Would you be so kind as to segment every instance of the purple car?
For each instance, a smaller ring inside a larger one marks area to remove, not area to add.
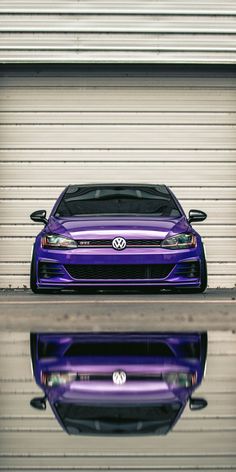
[[[107,288],[111,287],[128,288],[150,287],[176,289],[186,289],[202,293],[207,287],[207,270],[203,244],[200,235],[192,228],[191,223],[202,221],[208,216],[200,210],[190,210],[188,219],[171,189],[163,185],[125,184],[95,184],[93,185],[69,185],[58,198],[48,219],[45,210],[40,210],[31,214],[31,220],[44,223],[44,228],[36,238],[33,250],[31,269],[31,289],[36,292],[54,289],[76,289],[84,287]]]
[[[31,400],[31,406],[42,410],[46,409],[47,399],[55,416],[64,430],[69,434],[152,434],[163,435],[168,433],[177,422],[188,402],[191,410],[198,410],[207,406],[207,401],[203,398],[192,398],[193,391],[201,384],[205,371],[207,351],[207,333],[190,333],[185,334],[173,333],[103,333],[83,334],[68,333],[64,334],[31,334],[31,353],[33,370],[36,382],[44,393],[44,397],[36,397]]]

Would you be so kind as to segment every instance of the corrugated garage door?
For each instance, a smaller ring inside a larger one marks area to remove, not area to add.
[[[55,199],[65,185],[72,183],[123,181],[128,182],[156,182],[170,185],[187,211],[191,208],[205,209],[209,216],[205,223],[198,226],[205,240],[209,264],[209,282],[211,287],[234,287],[236,279],[236,135],[235,131],[236,91],[235,71],[230,66],[220,69],[203,67],[165,66],[95,66],[26,66],[2,68],[0,79],[0,134],[1,183],[0,194],[1,243],[0,262],[0,287],[17,287],[28,286],[29,263],[33,238],[40,228],[30,222],[29,215],[33,210],[44,208],[49,211]]]

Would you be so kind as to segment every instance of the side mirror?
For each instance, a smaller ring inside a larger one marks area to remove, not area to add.
[[[38,410],[46,410],[46,397],[34,397],[30,402],[31,407],[32,407]]]
[[[208,402],[203,398],[193,398],[191,397],[189,401],[189,407],[192,411],[204,409],[208,404]]]
[[[203,221],[207,218],[207,214],[203,211],[194,209],[191,209],[189,212],[189,216],[188,221],[189,223],[194,222],[198,222]]]
[[[38,210],[34,212],[30,215],[31,220],[38,223],[42,223],[47,224],[48,220],[46,218],[46,210]]]

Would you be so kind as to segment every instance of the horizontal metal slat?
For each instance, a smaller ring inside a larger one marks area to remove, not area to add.
[[[17,125],[22,124],[27,125],[50,125],[61,124],[65,125],[76,124],[80,125],[88,124],[92,125],[96,124],[101,125],[112,124],[116,125],[120,124],[133,125],[163,125],[165,124],[172,125],[176,124],[181,125],[188,125],[192,124],[197,125],[236,125],[236,113],[230,113],[218,112],[220,113],[197,112],[193,113],[189,112],[170,112],[166,113],[158,112],[126,112],[122,113],[112,112],[52,112],[25,112],[24,110],[21,112],[0,112],[0,125]]]
[[[43,31],[86,32],[143,32],[148,33],[155,32],[204,33],[235,33],[235,19],[233,14],[216,16],[209,14],[204,16],[191,14],[185,15],[178,14],[174,15],[169,14],[131,15],[132,14],[120,15],[104,14],[98,15],[94,14],[86,15],[75,14],[71,15],[65,14],[60,15],[54,14],[47,15],[43,13],[39,15],[35,14],[5,14],[0,16],[0,30],[2,31],[31,32]]]
[[[115,442],[113,437],[106,437],[106,441],[101,437],[79,437],[80,453],[89,455],[93,450],[93,454],[100,455],[102,449],[104,455],[118,455],[118,461],[122,450],[122,455],[130,454],[135,455],[136,465],[138,455],[147,454],[166,455],[170,456],[175,454],[188,455],[202,456],[206,454],[217,455],[235,455],[235,447],[234,435],[230,431],[223,434],[218,432],[204,432],[198,433],[195,437],[195,441],[189,441],[189,433],[175,434],[173,433],[168,436],[168,443],[165,437],[158,438],[158,445],[156,436],[149,436],[148,441],[144,441],[143,437],[119,437]],[[25,432],[0,433],[0,451],[10,455],[14,453],[14,455],[25,453],[25,444],[32,455],[39,454],[41,460],[41,451],[49,455],[58,455],[58,451],[63,451],[64,454],[73,455],[78,453],[78,437],[68,436],[62,432],[57,434],[56,441],[52,441],[49,435],[39,431],[29,434]],[[187,446],[183,449],[183,444]],[[112,463],[114,463],[114,458],[112,458]],[[127,456],[125,462],[127,465]]]
[[[78,88],[83,87],[84,91],[89,87],[105,87],[106,90],[115,87],[121,88],[126,87],[142,87],[142,89],[155,88],[172,88],[177,89],[199,88],[211,90],[217,88],[224,90],[231,89],[235,89],[235,73],[233,70],[226,76],[221,74],[214,69],[205,71],[200,68],[188,71],[187,69],[183,70],[176,68],[154,68],[146,65],[145,70],[145,76],[143,76],[143,65],[129,66],[125,68],[119,68],[107,66],[104,71],[104,66],[88,67],[82,68],[64,67],[59,64],[55,70],[50,68],[47,65],[41,64],[37,66],[37,74],[33,66],[25,71],[17,68],[17,73],[14,66],[7,66],[0,71],[0,87],[9,88],[28,87],[50,87],[52,92],[55,87],[61,87],[69,90],[71,86]],[[11,94],[9,89],[9,99]]]
[[[50,111],[77,112],[81,111],[88,112],[105,112],[103,111],[118,112],[165,112],[235,112],[235,88],[219,88],[205,87],[187,88],[174,86],[170,88],[168,86],[164,87],[162,81],[162,87],[145,87],[145,81],[142,87],[134,86],[130,87],[120,86],[104,87],[106,86],[68,87],[62,87],[60,91],[60,100],[58,100],[58,91],[57,87],[31,87],[29,92],[29,87],[4,87],[1,93],[0,101],[1,105],[1,112],[20,111],[21,113],[23,108],[24,112],[37,111],[45,112]]]
[[[87,33],[18,33],[14,32],[10,33],[6,33],[1,32],[0,35],[1,40],[0,45],[0,50],[35,50],[33,51],[46,50],[74,51],[81,50],[128,50],[157,51],[168,49],[174,50],[189,51],[193,50],[200,51],[210,51],[214,52],[221,51],[233,51],[236,47],[236,35],[218,34],[202,34],[194,35],[188,34],[188,40],[186,44],[186,35],[182,34],[159,34],[158,32],[149,34],[141,33],[126,34],[114,33],[109,33],[109,41],[106,33],[95,33],[91,34]]]
[[[163,52],[138,52],[134,51],[126,52],[107,52],[83,52],[69,53],[67,52],[63,54],[60,52],[39,52],[17,51],[6,50],[0,54],[0,62],[7,64],[23,63],[28,62],[36,64],[41,63],[59,64],[58,63],[66,64],[70,63],[87,64],[93,63],[96,64],[110,63],[117,64],[130,64],[131,62],[134,64],[146,63],[153,64],[167,64],[165,63],[182,64],[234,64],[236,60],[236,52],[197,52],[173,52],[169,53]]]
[[[4,362],[4,358],[7,357],[16,357],[16,362],[18,361],[18,357],[22,357],[20,356],[26,357],[24,356],[29,357],[30,353],[30,347],[29,338],[27,342],[20,342],[10,343],[12,342],[6,343],[8,342],[1,343],[0,348],[0,362]],[[1,386],[0,389],[1,391]]]
[[[60,162],[76,162],[78,166],[82,162],[97,162],[101,165],[108,164],[113,162],[132,163],[136,166],[140,163],[157,162],[161,163],[166,162],[174,162],[178,163],[182,162],[193,162],[197,163],[216,162],[228,164],[236,161],[236,150],[222,149],[175,149],[175,150],[167,148],[159,150],[147,149],[142,150],[138,149],[124,149],[120,150],[114,149],[31,149],[0,149],[0,163],[4,161],[7,163],[14,162],[45,162],[49,163]],[[229,193],[231,198],[231,192],[235,192],[236,187],[234,185],[234,189],[225,187],[224,190],[225,194]],[[216,189],[205,185],[208,191],[215,197]],[[185,185],[180,191],[188,193],[193,185],[189,186]],[[194,190],[199,187],[203,188],[200,182],[195,184]],[[4,181],[0,181],[1,185],[4,186]],[[46,190],[51,192],[50,187]],[[222,192],[220,187],[217,191]],[[175,184],[178,188],[182,186]],[[32,187],[31,192],[35,191]],[[29,191],[25,188],[25,192]],[[0,187],[1,192],[3,187]]]
[[[173,1],[166,1],[154,2],[149,0],[144,3],[139,0],[130,0],[126,2],[121,0],[114,3],[107,1],[96,0],[88,1],[80,1],[79,3],[73,0],[65,1],[57,1],[56,4],[52,4],[49,0],[40,2],[40,4],[35,0],[28,1],[24,0],[11,0],[7,1],[3,0],[0,8],[0,12],[19,12],[46,13],[50,12],[61,13],[114,13],[131,13],[135,14],[140,13],[157,13],[164,12],[173,14],[174,13],[209,14],[207,13],[218,14],[231,14],[236,13],[235,4],[232,0],[228,0],[225,2],[212,2],[212,0],[202,1],[198,3],[198,7],[196,10],[196,4],[192,0],[188,2],[184,1],[173,2]]]
[[[179,148],[191,149],[195,148],[216,149],[236,149],[236,126],[204,125],[195,126],[193,125],[148,125],[150,126],[138,125],[129,126],[121,125],[24,125],[19,126],[1,125],[0,133],[2,137],[0,144],[0,148],[45,148],[49,149],[64,148],[80,148],[129,149],[141,148],[145,149],[166,148],[166,147],[174,149]]]
[[[31,457],[11,456],[7,458],[1,458],[2,467],[0,470],[9,470],[9,464],[15,470],[25,470],[26,466],[28,472],[47,470],[52,470],[72,472],[76,469],[78,471],[83,471],[87,470],[94,471],[101,471],[114,470],[117,472],[146,470],[161,471],[164,469],[171,471],[180,471],[184,468],[185,472],[191,472],[196,470],[196,461],[201,472],[206,472],[213,467],[219,472],[223,472],[229,468],[234,471],[235,455],[229,455],[225,454],[213,457],[205,455],[197,456],[189,456],[183,452],[180,457],[168,455],[164,451],[162,456],[159,451],[155,454],[144,453],[136,454],[132,453],[124,456],[118,455],[118,448],[114,455],[107,457],[102,457],[95,454],[95,457],[78,454],[65,455],[49,454],[40,454],[40,470],[39,467],[39,457]],[[197,440],[197,437],[192,439]],[[90,446],[93,447],[93,442]]]
[[[37,186],[42,182],[44,187],[51,186],[65,186],[78,180],[82,183],[89,183],[101,181],[101,171],[103,183],[108,183],[117,182],[117,175],[119,175],[119,181],[126,182],[156,183],[157,177],[159,183],[165,182],[172,186],[195,186],[201,183],[201,186],[220,187],[231,186],[235,187],[235,182],[236,168],[235,164],[214,163],[206,162],[200,166],[197,162],[189,163],[184,162],[174,163],[169,162],[153,163],[146,162],[144,166],[141,162],[136,164],[135,171],[132,163],[113,163],[100,165],[96,163],[85,162],[77,163],[57,163],[56,168],[54,163],[47,162],[43,163],[28,163],[0,163],[0,171],[1,179],[5,186],[18,186],[20,181],[21,186]],[[39,179],[43,178],[43,182]]]

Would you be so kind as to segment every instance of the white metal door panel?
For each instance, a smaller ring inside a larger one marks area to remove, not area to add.
[[[29,218],[31,212],[39,208],[51,209],[54,201],[66,184],[79,182],[84,183],[103,181],[148,182],[165,183],[171,187],[187,212],[191,208],[198,208],[208,212],[208,218],[203,224],[196,226],[203,236],[206,244],[209,266],[209,286],[234,287],[236,282],[236,90],[235,72],[230,71],[180,68],[134,67],[75,67],[60,66],[56,69],[45,66],[20,68],[8,66],[0,75],[0,218],[1,226],[0,287],[28,287],[30,254],[34,236],[41,228],[33,224]]]

